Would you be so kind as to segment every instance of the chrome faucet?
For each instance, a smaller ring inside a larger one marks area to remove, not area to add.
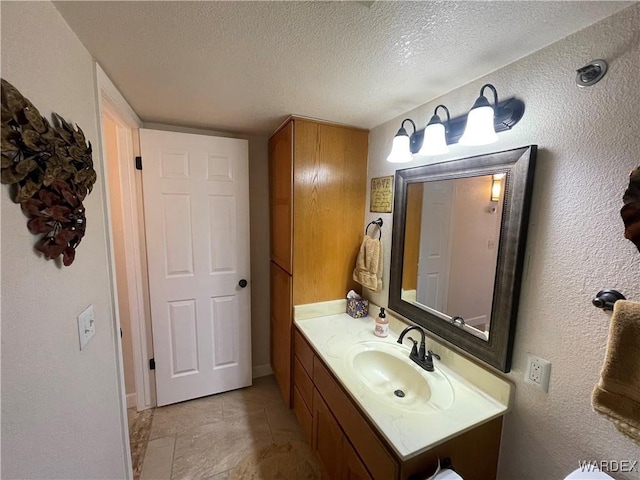
[[[404,329],[398,338],[397,343],[402,344],[405,335],[412,330],[418,330],[421,335],[421,340],[419,348],[417,347],[418,342],[411,337],[407,337],[414,343],[410,353],[409,358],[421,367],[427,371],[434,371],[433,358],[434,357],[440,360],[439,356],[430,350],[426,350],[425,337],[425,332],[420,326],[411,326]]]

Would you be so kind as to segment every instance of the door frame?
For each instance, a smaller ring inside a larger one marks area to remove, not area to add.
[[[156,403],[154,377],[148,367],[153,347],[149,340],[149,320],[148,289],[146,267],[143,257],[146,253],[142,215],[142,206],[139,201],[142,196],[140,189],[141,177],[134,164],[134,156],[139,155],[138,130],[143,123],[97,62],[95,62],[98,110],[99,134],[103,136],[103,115],[107,115],[114,120],[118,128],[118,148],[120,155],[130,155],[131,162],[120,162],[120,186],[123,204],[130,207],[122,210],[123,224],[123,235],[125,247],[125,260],[129,299],[129,312],[132,340],[134,372],[136,388],[136,407],[138,411],[154,407]],[[110,277],[114,300],[114,312],[117,322],[116,340],[120,333],[120,324],[115,267],[111,210],[109,198],[106,152],[105,142],[102,141],[102,159],[105,176],[105,188],[108,236],[108,257],[110,268]],[[117,341],[117,350],[119,358],[119,369],[123,384],[122,390],[124,399],[123,403],[125,424],[128,432],[126,417],[127,400],[124,390],[124,372],[122,358],[121,343]]]

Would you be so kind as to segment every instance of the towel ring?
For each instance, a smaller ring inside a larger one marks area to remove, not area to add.
[[[621,300],[626,300],[626,297],[617,290],[607,289],[609,290],[601,290],[592,301],[593,305],[604,310],[612,311],[616,301]]]
[[[365,230],[365,234],[368,235],[368,230],[371,225],[375,225],[378,227],[379,233],[379,240],[381,240],[381,234],[382,236],[381,228],[383,225],[383,220],[380,218],[376,219],[378,220],[372,221],[367,225],[367,226]]]

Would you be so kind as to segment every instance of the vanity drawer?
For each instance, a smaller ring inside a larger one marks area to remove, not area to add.
[[[305,442],[311,445],[312,435],[312,417],[311,410],[305,403],[297,387],[295,385],[293,391],[293,409],[301,428]]]
[[[314,385],[311,379],[302,366],[297,356],[294,356],[294,384],[299,391],[300,395],[309,409],[312,407]]]
[[[341,426],[346,435],[362,459],[374,479],[388,480],[398,478],[399,470],[398,465],[376,435],[365,419],[334,379],[331,374],[317,357],[314,361],[313,380],[317,389]]]
[[[299,331],[295,328],[294,339],[294,352],[297,357],[309,376],[312,377],[313,371],[314,354],[312,349]]]

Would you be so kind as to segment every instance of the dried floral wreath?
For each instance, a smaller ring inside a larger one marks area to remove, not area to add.
[[[7,81],[1,79],[1,183],[12,185],[11,196],[15,203],[20,203],[23,212],[28,218],[27,227],[33,235],[44,235],[35,243],[35,249],[43,254],[48,259],[55,259],[62,255],[63,264],[68,267],[74,261],[76,249],[85,233],[86,223],[85,210],[82,202],[91,191],[96,179],[96,173],[93,167],[91,144],[87,142],[79,126],[76,130],[57,114],[53,114],[53,126],[42,116],[32,103]]]
[[[625,238],[633,242],[640,252],[640,166],[631,172],[630,176],[629,185],[623,196],[623,206],[620,213],[625,225]]]

